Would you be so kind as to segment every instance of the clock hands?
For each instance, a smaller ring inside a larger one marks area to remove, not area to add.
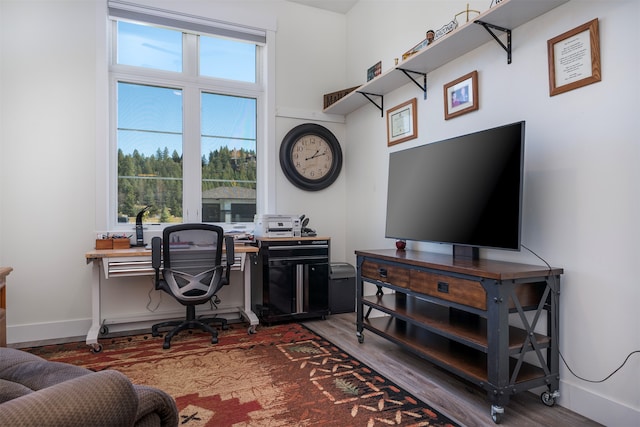
[[[315,153],[310,157],[305,158],[305,161],[313,159],[317,157],[324,156],[322,155],[327,155],[327,153],[326,151],[320,154],[319,150],[316,150],[316,153]]]

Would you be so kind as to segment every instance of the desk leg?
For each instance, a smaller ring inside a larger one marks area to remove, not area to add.
[[[251,306],[251,268],[249,262],[249,257],[247,253],[243,253],[241,262],[243,278],[244,296],[244,308],[239,308],[242,315],[249,323],[248,333],[252,334],[256,333],[256,328],[259,324],[259,320],[256,314],[252,311]]]
[[[92,352],[96,353],[102,351],[102,345],[98,343],[98,336],[101,326],[100,295],[100,282],[101,280],[100,273],[102,261],[94,259],[92,269],[92,324],[87,334],[86,340],[86,344],[90,346]]]

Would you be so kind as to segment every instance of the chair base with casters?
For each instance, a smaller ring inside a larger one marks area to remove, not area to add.
[[[160,335],[159,328],[171,328],[164,337],[163,349],[169,349],[173,337],[183,330],[198,329],[210,334],[212,344],[218,343],[218,331],[213,325],[218,323],[223,330],[228,329],[227,320],[219,317],[196,318],[196,306],[208,303],[219,303],[217,293],[221,287],[229,284],[230,268],[234,261],[233,237],[225,236],[221,227],[205,224],[182,224],[166,227],[163,232],[163,238],[156,237],[152,238],[152,265],[155,271],[155,288],[169,294],[186,307],[186,319],[166,321],[152,325],[152,336],[156,337]],[[222,244],[224,240],[227,254],[226,269],[221,263]],[[162,279],[159,273],[162,269]]]
[[[227,330],[228,326],[227,319],[217,317],[207,318],[195,318],[195,306],[186,306],[186,319],[182,320],[167,321],[152,325],[152,336],[156,337],[160,335],[159,329],[169,327],[174,327],[164,336],[163,349],[169,349],[171,340],[175,335],[184,330],[197,329],[210,333],[212,337],[211,341],[212,345],[218,343],[218,330],[210,325],[218,322],[223,330]]]

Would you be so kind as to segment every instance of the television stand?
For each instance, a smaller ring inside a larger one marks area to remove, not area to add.
[[[540,397],[545,405],[552,406],[559,395],[559,294],[561,269],[481,259],[461,259],[445,254],[436,254],[411,250],[400,251],[390,250],[357,251],[357,275],[356,334],[360,343],[364,342],[364,329],[383,337],[484,389],[491,404],[491,415],[495,423],[501,422],[505,407],[513,394],[541,386],[548,388]],[[378,290],[372,295],[364,295],[364,282],[374,284]],[[517,320],[518,326],[510,323],[510,318]]]

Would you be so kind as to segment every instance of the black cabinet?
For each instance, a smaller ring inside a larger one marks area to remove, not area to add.
[[[290,239],[276,238],[261,239],[256,242],[259,248],[258,254],[252,254],[251,272],[252,284],[252,306],[261,321],[268,324],[274,322],[326,316],[329,311],[329,239],[316,238],[294,238]]]

